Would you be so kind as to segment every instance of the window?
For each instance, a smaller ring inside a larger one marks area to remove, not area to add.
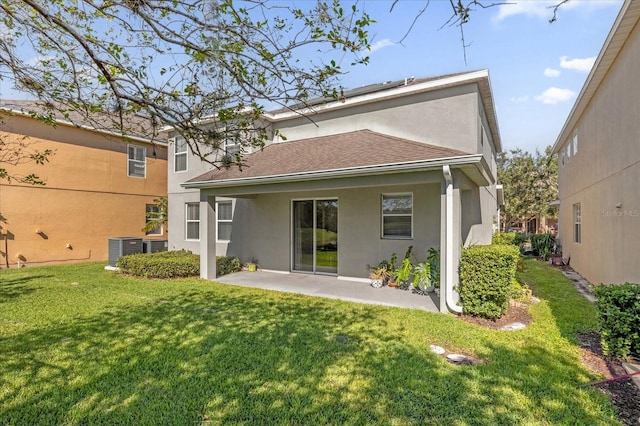
[[[160,209],[157,205],[153,204],[146,204],[146,223],[154,221],[154,218],[158,217],[160,213]],[[163,226],[159,225],[151,230],[145,232],[146,235],[162,235],[162,227]]]
[[[231,240],[232,220],[232,201],[217,202],[217,207],[217,240],[227,242]]]
[[[146,175],[146,148],[144,147],[128,144],[128,176],[133,177],[140,177],[144,178]]]
[[[225,139],[224,144],[225,154],[230,155],[234,155],[239,152],[240,152],[241,148],[241,146],[237,138],[232,138],[234,139]]]
[[[174,146],[174,172],[181,172],[187,170],[187,145],[186,141],[182,138],[176,138]]]
[[[567,163],[570,159],[571,155],[571,143],[568,143],[566,147],[566,161]]]
[[[579,243],[581,243],[581,203],[577,203],[573,205],[574,230],[574,242]]]
[[[199,203],[186,203],[186,240],[200,240],[199,230],[200,232],[200,208]]]
[[[382,194],[382,238],[412,238],[412,194],[394,194],[386,195]]]
[[[574,133],[572,141],[573,145],[573,155],[575,156],[578,151],[578,136],[577,129]]]

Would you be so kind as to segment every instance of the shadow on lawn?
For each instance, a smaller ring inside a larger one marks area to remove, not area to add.
[[[572,363],[537,347],[519,353],[488,344],[484,358],[508,360],[508,365],[496,362],[470,367],[452,366],[440,357],[396,340],[391,333],[379,333],[377,327],[381,321],[374,306],[337,310],[322,300],[285,296],[281,297],[255,296],[196,292],[135,307],[119,308],[102,315],[0,339],[0,375],[13,379],[0,394],[0,417],[10,424],[195,424],[202,423],[303,424],[312,423],[389,424],[513,424],[524,418],[545,424],[570,423],[577,418],[590,424],[607,423],[581,407],[589,395],[577,387],[583,373]],[[531,410],[540,410],[540,415],[531,417]],[[531,376],[539,377],[531,389]]]
[[[38,290],[39,289],[32,284],[42,279],[51,278],[51,275],[38,275],[36,276],[28,276],[13,278],[2,277],[0,280],[0,303],[8,302],[9,300],[30,294]]]

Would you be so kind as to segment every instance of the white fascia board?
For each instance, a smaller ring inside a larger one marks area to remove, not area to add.
[[[290,182],[310,181],[337,178],[355,177],[359,176],[434,170],[439,170],[443,165],[458,166],[479,163],[482,159],[482,154],[469,155],[443,158],[432,160],[419,160],[406,162],[338,169],[265,176],[188,183],[182,183],[181,187],[198,189],[203,188],[220,188],[270,184]]]
[[[623,47],[624,43],[631,33],[640,16],[640,7],[637,2],[630,0],[625,0],[618,15],[588,76],[552,148],[552,153],[559,153],[565,142],[573,131],[579,119],[607,74]]]
[[[55,118],[54,121],[58,124],[73,128],[77,128],[120,138],[125,138],[129,140],[134,141],[164,146],[168,146],[167,142],[156,141],[146,138],[130,135],[124,135],[120,133],[107,130],[98,129],[94,127],[86,125],[79,125],[69,121]],[[9,108],[0,107],[0,110],[6,111],[12,114],[22,116],[22,117],[33,118],[31,115],[20,110],[16,110]]]
[[[333,110],[337,110],[356,106],[405,96],[409,94],[435,90],[453,86],[474,83],[481,79],[490,77],[486,69],[473,72],[451,76],[415,84],[410,84],[391,89],[387,89],[372,93],[349,98],[347,102],[334,101],[316,106],[299,110],[282,112],[274,114],[268,112],[263,114],[263,117],[270,122],[277,122],[301,116],[311,115]]]

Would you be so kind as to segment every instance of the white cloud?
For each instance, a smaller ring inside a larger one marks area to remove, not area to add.
[[[569,89],[563,89],[555,87],[550,87],[541,94],[535,97],[536,100],[544,104],[555,104],[568,101],[575,95],[575,92]]]
[[[566,56],[560,57],[560,66],[561,68],[574,70],[582,72],[589,72],[591,69],[597,57],[592,57],[580,59],[570,59]]]
[[[371,53],[373,53],[379,50],[389,46],[395,45],[397,43],[395,43],[389,39],[385,38],[376,42],[371,45]]]
[[[544,71],[544,75],[547,77],[557,77],[560,75],[560,71],[555,69],[550,68],[546,68]]]
[[[517,103],[521,103],[526,102],[529,100],[529,96],[525,96],[527,95],[523,96],[517,97],[512,97],[511,100],[512,102]]]

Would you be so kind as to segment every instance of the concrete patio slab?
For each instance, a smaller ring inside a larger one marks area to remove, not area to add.
[[[368,282],[353,281],[342,279],[332,276],[317,275],[300,273],[281,273],[264,271],[248,272],[247,270],[218,277],[216,281],[221,283],[291,293],[342,300],[351,302],[416,309],[432,312],[438,312],[436,296],[423,296],[414,294],[410,291],[405,291],[387,287],[377,289],[370,286]]]

